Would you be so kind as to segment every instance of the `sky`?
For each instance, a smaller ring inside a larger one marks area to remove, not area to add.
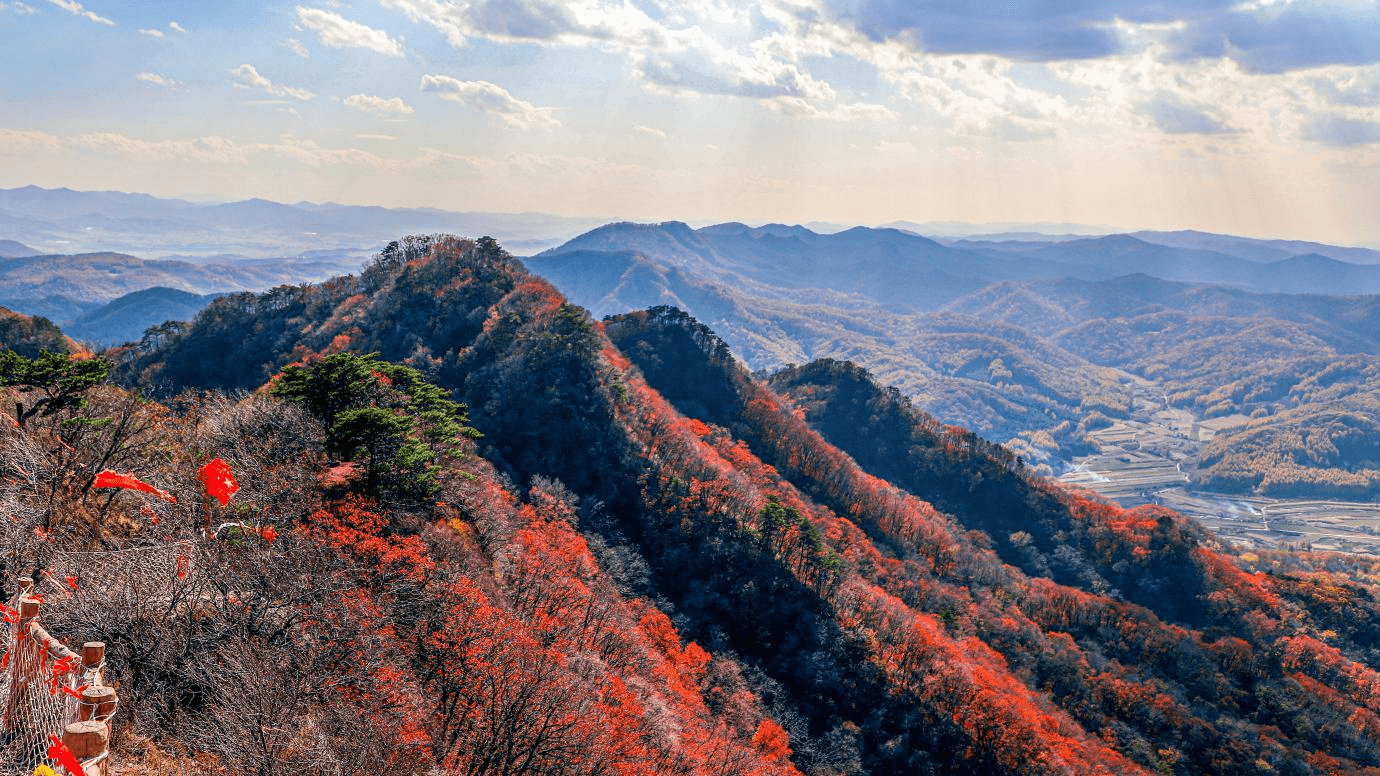
[[[708,0],[376,0],[267,3],[0,0],[0,188],[34,185],[227,201],[246,198],[702,222],[883,224],[891,221],[1060,222],[1124,229],[1194,229],[1244,235],[1380,246],[1380,10],[1374,0],[988,0],[765,0],[749,3]]]

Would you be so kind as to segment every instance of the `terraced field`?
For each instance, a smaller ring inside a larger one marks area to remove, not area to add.
[[[1215,532],[1224,543],[1251,549],[1294,549],[1356,553],[1380,556],[1380,503],[1309,500],[1285,500],[1256,497],[1230,497],[1188,491],[1184,488],[1170,488],[1157,494],[1157,501],[1184,514],[1198,518]]]
[[[1126,507],[1158,503],[1195,518],[1213,530],[1223,543],[1249,549],[1293,549],[1358,553],[1380,556],[1380,503],[1321,500],[1297,500],[1216,494],[1194,489],[1191,476],[1199,448],[1217,432],[1244,419],[1230,418],[1201,421],[1183,409],[1153,409],[1157,391],[1147,383],[1136,390],[1136,406],[1145,410],[1145,420],[1124,420],[1088,435],[1099,449],[1096,454],[1075,459],[1071,468],[1059,477],[1061,481],[1089,489]]]

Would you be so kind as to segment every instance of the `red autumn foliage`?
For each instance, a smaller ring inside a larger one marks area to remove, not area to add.
[[[523,504],[481,464],[444,496],[450,506],[333,503],[313,513],[285,544],[311,539],[340,556],[329,577],[356,585],[319,639],[351,646],[350,660],[369,667],[347,706],[380,731],[398,718],[397,743],[457,772],[645,773],[789,773],[781,751],[815,773],[1135,773],[1357,772],[1380,761],[1374,731],[1373,600],[1327,579],[1243,572],[1180,517],[1155,509],[1123,510],[1026,475],[1015,456],[958,428],[932,421],[897,430],[868,422],[869,406],[849,423],[866,427],[861,448],[826,443],[818,415],[788,405],[742,373],[729,374],[714,391],[694,392],[714,377],[688,359],[618,350],[577,310],[487,246],[442,241],[415,246],[331,290],[284,292],[282,320],[265,322],[267,300],[237,330],[272,335],[253,340],[301,354],[340,343],[434,369],[483,416],[488,442],[516,482],[559,475],[586,501],[581,505],[538,486]],[[889,443],[900,465],[925,473],[910,478],[858,464],[872,443]],[[675,605],[674,622],[744,658],[683,643],[666,612],[628,592],[635,589]],[[640,376],[662,359],[687,418]],[[710,366],[732,363],[707,343]],[[331,310],[326,321],[303,312],[307,306]],[[616,584],[604,571],[626,561]],[[260,377],[260,358],[239,373]]]
[[[763,719],[752,739],[753,745],[765,756],[771,760],[782,762],[788,761],[792,753],[789,743],[789,739],[784,729],[777,723],[769,719]]]
[[[400,579],[415,583],[424,582],[435,568],[435,561],[429,557],[425,543],[419,537],[391,535],[385,531],[389,523],[389,518],[375,511],[373,502],[353,495],[328,507],[313,512],[308,523],[310,534],[337,550],[358,560],[371,573],[385,580]]]

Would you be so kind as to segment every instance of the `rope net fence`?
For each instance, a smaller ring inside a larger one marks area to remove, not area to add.
[[[50,615],[59,622],[66,611],[82,608],[83,584],[106,595],[146,596],[160,588],[168,595],[178,580],[185,580],[191,571],[190,546],[180,543],[115,552],[53,553],[35,578],[21,578],[15,594],[0,606],[0,633],[5,651],[0,660],[0,775],[43,773],[41,765],[55,773],[76,776],[107,773],[110,721],[119,706],[115,690],[105,684],[105,644],[90,641],[75,651],[53,636],[41,623]]]

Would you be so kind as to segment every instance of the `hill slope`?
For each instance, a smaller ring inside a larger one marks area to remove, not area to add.
[[[35,255],[40,252],[13,240],[0,240],[0,258],[9,258]]]
[[[147,329],[167,322],[188,321],[215,298],[215,294],[202,295],[176,289],[156,286],[124,295],[78,317],[66,325],[65,330],[70,336],[87,343],[106,346],[135,341],[141,338]]]
[[[1012,454],[926,417],[852,367],[821,363],[777,380],[797,406],[748,374],[713,333],[681,312],[665,308],[594,323],[544,281],[529,275],[491,240],[405,243],[356,277],[216,300],[186,330],[123,352],[125,378],[175,388],[256,388],[292,361],[312,364],[324,352],[376,352],[422,369],[469,406],[487,460],[512,482],[531,483],[534,503],[555,478],[579,501],[578,528],[605,574],[667,611],[678,630],[716,655],[734,656],[758,682],[762,707],[788,730],[793,763],[812,773],[1328,773],[1380,766],[1376,737],[1380,606],[1372,586],[1336,577],[1247,574],[1184,517],[1152,508],[1129,511],[1074,495],[1029,474]],[[865,455],[882,438],[890,455]],[[466,514],[488,508],[471,497]]]
[[[50,321],[40,316],[28,316],[0,307],[0,349],[13,351],[28,358],[35,358],[44,350],[55,353],[88,353],[87,349],[77,344]]]

